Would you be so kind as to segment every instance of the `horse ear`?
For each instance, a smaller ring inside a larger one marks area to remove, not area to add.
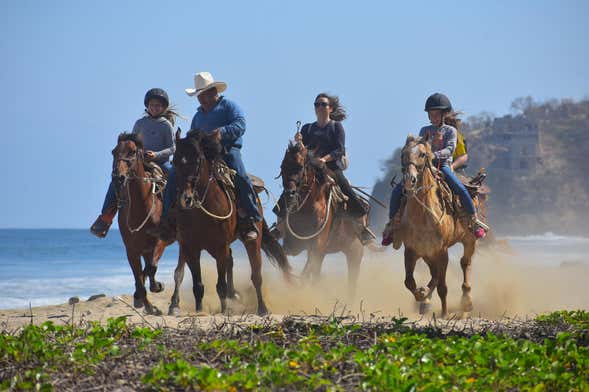
[[[414,142],[416,140],[414,136],[411,134],[410,133],[407,137],[405,144],[409,144],[410,142]]]
[[[180,127],[178,127],[176,132],[175,135],[175,141],[178,142],[181,138],[181,131]]]
[[[219,128],[218,128],[213,131],[212,131],[210,135],[211,139],[215,140],[219,140],[220,141],[222,137],[221,129]]]

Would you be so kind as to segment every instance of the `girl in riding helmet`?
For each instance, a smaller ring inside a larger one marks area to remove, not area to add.
[[[436,93],[426,99],[425,110],[432,125],[422,127],[419,136],[430,142],[434,156],[433,164],[443,172],[446,181],[453,192],[459,196],[462,206],[469,215],[469,223],[476,238],[483,238],[486,234],[487,226],[478,220],[473,202],[466,188],[454,173],[452,169],[452,159],[457,142],[457,129],[445,123],[445,119],[454,115],[450,101],[444,94]],[[393,218],[400,208],[403,188],[402,184],[397,184],[391,195],[389,215],[390,220],[383,233],[382,245],[386,246],[393,242]]]
[[[175,151],[174,125],[177,114],[170,106],[168,94],[162,89],[155,88],[148,90],[144,98],[145,115],[135,122],[132,133],[142,135],[144,150],[144,160],[155,162],[168,176],[168,185],[165,192],[163,209],[167,210],[172,202],[171,195],[168,189],[175,186],[175,181],[174,171],[170,159]],[[101,213],[91,227],[90,231],[99,238],[105,237],[117,211],[117,201],[114,187],[111,181],[104,201]]]

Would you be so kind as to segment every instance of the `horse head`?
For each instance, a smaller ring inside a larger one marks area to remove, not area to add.
[[[201,140],[204,134],[198,130],[190,130],[185,138],[180,138],[180,130],[176,134],[176,149],[173,159],[173,164],[175,168],[177,189],[179,198],[179,206],[184,209],[194,208],[196,201],[195,196],[197,183],[199,179],[202,165],[205,158],[201,146]]]
[[[410,192],[415,190],[426,167],[431,167],[431,162],[433,155],[429,143],[422,138],[409,135],[401,152],[401,156],[403,177],[403,183],[405,190]]]
[[[116,147],[112,150],[113,160],[113,167],[111,176],[118,197],[121,195],[121,189],[127,182],[131,178],[138,176],[138,172],[143,163],[143,143],[141,134],[121,133],[118,137]]]

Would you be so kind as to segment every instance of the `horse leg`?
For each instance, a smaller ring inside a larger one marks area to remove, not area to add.
[[[318,284],[320,280],[321,270],[322,265],[325,255],[325,253],[317,249],[311,249],[307,251],[307,261],[302,273],[304,278],[308,279],[310,278],[312,285]]]
[[[135,281],[134,304],[134,308],[139,308],[143,307],[146,300],[146,291],[144,283],[146,278],[142,269],[141,259],[141,255],[138,253],[132,253],[127,250],[127,257],[134,276]]]
[[[429,282],[426,287],[421,287],[417,289],[418,296],[421,300],[419,308],[419,313],[423,315],[429,311],[431,307],[431,297],[434,291],[438,284],[439,280],[437,264],[437,259],[425,258],[424,259],[430,271],[431,278]]]
[[[142,255],[145,261],[145,267],[144,271],[149,279],[149,288],[151,292],[156,293],[162,292],[164,290],[164,286],[162,282],[160,282],[155,279],[155,275],[157,271],[158,262],[155,260],[153,252],[147,252]]]
[[[195,308],[197,313],[202,311],[202,299],[204,295],[204,286],[202,283],[201,268],[200,261],[201,251],[200,249],[194,252],[187,252],[185,249],[185,254],[187,255],[186,260],[191,272],[193,283],[193,294],[195,298]]]
[[[155,292],[152,288],[153,281],[155,281],[155,274],[157,267],[152,266],[152,253],[147,251],[143,256],[145,263],[145,267],[143,271],[143,284],[145,285],[145,276],[149,277],[150,283],[150,291]],[[161,315],[162,313],[158,308],[151,303],[145,294],[144,304],[146,313],[154,315]],[[143,290],[145,290],[145,286],[144,286]],[[161,288],[163,291],[163,286]]]
[[[345,252],[348,269],[348,301],[351,302],[354,300],[355,296],[357,283],[359,275],[359,271],[362,258],[363,254],[363,247],[360,242],[356,240]]]
[[[227,298],[232,299],[239,299],[239,295],[234,287],[233,274],[234,260],[232,254],[231,248],[229,248],[229,256],[227,259],[226,267],[227,285]]]
[[[470,296],[471,289],[470,282],[471,260],[475,250],[475,242],[464,243],[464,252],[463,256],[460,261],[461,266],[463,273],[463,277],[461,305],[463,312],[470,312],[473,308],[471,294]]]
[[[258,310],[257,312],[260,316],[268,314],[268,310],[263,299],[261,288],[262,284],[261,265],[261,236],[255,242],[253,241],[246,242],[246,249],[250,263],[251,269],[251,279],[256,291],[257,298],[258,302]]]
[[[227,264],[229,259],[231,259],[231,251],[228,245],[222,251],[218,252],[214,255],[216,262],[218,274],[218,278],[216,286],[216,290],[220,300],[221,306],[221,313],[225,313],[227,309],[226,307],[227,287]]]
[[[185,265],[186,263],[185,254],[181,245],[180,248],[177,266],[174,272],[174,280],[175,284],[174,291],[169,308],[168,315],[173,315],[177,316],[180,314],[179,303],[179,297],[180,287],[184,277]]]
[[[448,254],[445,250],[437,259],[438,263],[437,266],[437,274],[438,278],[437,287],[438,294],[440,298],[442,306],[442,310],[441,317],[444,318],[447,316],[447,295],[446,274],[448,262]]]

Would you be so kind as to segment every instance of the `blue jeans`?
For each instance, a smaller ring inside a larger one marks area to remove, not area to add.
[[[469,214],[475,214],[475,208],[471,197],[466,188],[454,173],[449,166],[446,165],[439,168],[444,173],[446,181],[453,193],[458,195],[463,206]],[[403,186],[400,182],[394,188],[391,195],[389,211],[389,218],[393,218],[398,211],[400,207],[403,190]]]
[[[158,164],[163,172],[168,174],[167,184],[164,191],[163,204],[163,210],[165,214],[174,200],[174,192],[170,191],[176,188],[175,177],[175,171],[173,166],[170,161],[163,162],[165,163]],[[112,211],[116,211],[117,205],[116,195],[114,186],[111,180],[108,188],[103,205],[102,210],[102,215]]]
[[[229,167],[237,172],[236,181],[237,195],[240,207],[244,209],[248,218],[252,218],[257,221],[261,221],[262,217],[257,207],[257,198],[250,180],[245,169],[241,156],[240,148],[231,148],[227,154],[223,157],[225,162]],[[172,201],[176,199],[177,188],[176,190],[175,176],[172,171],[172,175],[168,178],[168,182],[166,186],[164,197],[164,202],[163,217],[165,217]],[[169,203],[166,207],[166,200],[169,200]]]

